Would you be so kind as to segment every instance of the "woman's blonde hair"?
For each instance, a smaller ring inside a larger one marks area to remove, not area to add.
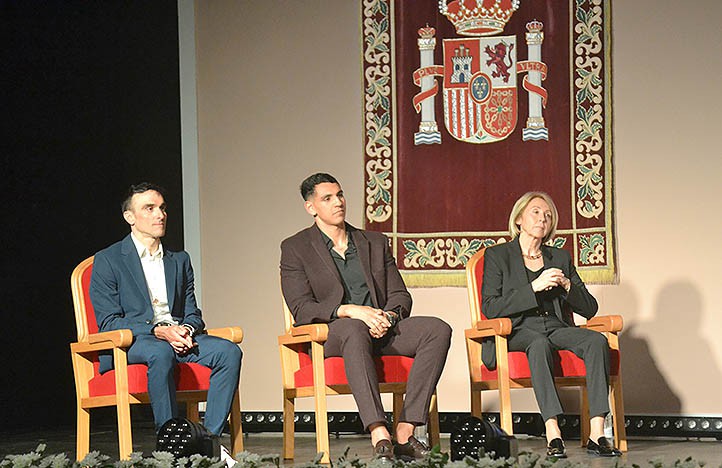
[[[515,203],[510,214],[509,221],[509,231],[512,239],[516,238],[520,233],[520,229],[517,220],[522,213],[533,199],[537,198],[541,198],[549,205],[552,216],[551,228],[542,240],[542,244],[548,242],[554,235],[557,229],[558,217],[558,211],[551,197],[545,192],[532,191],[526,193],[519,198]]]

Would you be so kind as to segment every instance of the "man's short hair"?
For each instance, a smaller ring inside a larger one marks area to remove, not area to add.
[[[165,194],[163,188],[155,184],[147,182],[142,182],[137,184],[131,185],[128,190],[125,198],[121,204],[121,213],[127,211],[131,209],[131,204],[132,198],[135,194],[139,194],[151,190],[155,191],[165,198]]]
[[[316,186],[322,183],[334,183],[340,185],[336,179],[332,175],[325,173],[316,173],[306,178],[301,184],[300,187],[300,191],[301,195],[304,200],[309,200],[314,193]]]

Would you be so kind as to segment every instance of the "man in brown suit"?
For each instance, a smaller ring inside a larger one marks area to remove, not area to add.
[[[451,330],[446,323],[436,317],[409,317],[412,301],[390,252],[388,239],[383,234],[358,229],[345,222],[346,203],[340,184],[329,174],[319,173],[308,177],[300,186],[306,212],[314,217],[314,225],[283,241],[281,245],[281,276],[283,293],[297,324],[329,323],[328,339],[324,346],[325,356],[340,356],[344,358],[346,374],[364,426],[370,431],[375,457],[383,459],[397,457],[404,460],[423,458],[429,449],[413,436],[414,427],[426,423],[430,401],[442,371],[450,344]],[[397,443],[392,444],[379,392],[374,357],[380,355],[401,355],[415,358],[407,383],[407,391],[403,409],[396,429]]]

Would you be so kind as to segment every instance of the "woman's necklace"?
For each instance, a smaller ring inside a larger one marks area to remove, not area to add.
[[[542,253],[540,250],[537,254],[531,255],[522,254],[523,257],[530,260],[535,260],[541,258],[542,254]]]

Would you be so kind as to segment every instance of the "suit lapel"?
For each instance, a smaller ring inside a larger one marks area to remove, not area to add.
[[[542,251],[544,263],[544,269],[551,268],[561,268],[561,266],[557,264],[557,260],[554,254],[554,249],[549,248],[545,245],[542,245]],[[562,309],[561,301],[557,296],[553,301],[555,313],[559,320],[566,323]]]
[[[325,242],[324,236],[318,227],[314,223],[313,229],[309,230],[310,243],[323,264],[337,280],[338,282],[342,284],[342,280]]]
[[[361,231],[358,230],[349,226],[347,227],[355,245],[367,285],[369,289],[374,306],[378,308],[379,304],[377,293],[371,272],[371,244]]]
[[[173,309],[176,289],[177,267],[177,263],[172,253],[164,249],[163,257],[164,271],[167,293],[167,297],[169,310],[172,315]]]
[[[509,244],[509,255],[511,274],[515,284],[522,285],[529,283],[528,277],[526,272],[524,260],[523,260],[518,236]]]
[[[124,240],[121,250],[123,256],[123,260],[131,276],[136,284],[141,295],[143,297],[147,300],[148,304],[151,305],[150,296],[140,260],[135,246],[129,234]]]

